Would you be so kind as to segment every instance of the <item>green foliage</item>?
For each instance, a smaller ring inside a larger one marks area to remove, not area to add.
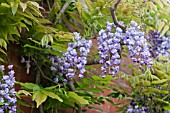
[[[127,80],[128,80],[130,86],[132,91],[132,95],[126,95],[128,94],[122,93],[129,97],[130,96],[131,99],[129,100],[135,100],[138,104],[140,106],[144,106],[149,107],[151,113],[152,112],[158,111],[161,112],[164,110],[169,110],[169,105],[170,105],[169,101],[170,97],[169,93],[170,85],[170,72],[169,68],[170,66],[170,62],[164,62],[160,60],[159,61],[155,61],[155,63],[151,69],[152,70],[147,69],[145,72],[145,73],[138,71],[140,70],[134,69],[134,76],[128,75],[129,76]],[[159,59],[161,59],[160,57]]]
[[[63,0],[59,0],[54,2],[53,8],[50,12],[53,18],[52,19],[56,21],[55,26],[56,28],[61,30],[66,31],[64,26],[67,26],[69,31],[77,31],[81,33],[84,37],[89,37],[94,38],[99,30],[105,27],[106,21],[112,21],[112,19],[110,15],[110,9],[109,7],[115,3],[111,0],[97,0],[94,2],[93,2],[90,0],[81,0],[69,2],[70,1],[64,2]],[[60,8],[64,7],[65,4],[71,4],[63,11],[61,16],[56,19],[55,16],[57,17],[62,9]],[[62,19],[64,23],[61,23],[60,19],[61,21]]]
[[[89,104],[88,101],[83,98],[84,97],[79,96],[74,92],[69,92],[68,94],[69,100],[72,100],[78,104],[81,105]]]
[[[41,75],[47,79],[53,81],[52,80],[56,74],[51,72],[50,69],[51,64],[48,58],[49,55],[56,56],[63,56],[62,52],[66,52],[67,44],[74,41],[73,36],[74,31],[80,32],[83,37],[88,38],[97,38],[99,30],[104,28],[107,21],[112,22],[112,18],[110,14],[110,6],[113,6],[116,0],[54,0],[54,2],[44,4],[42,8],[39,2],[35,2],[35,0],[30,0],[23,2],[20,0],[0,0],[0,52],[6,55],[8,44],[15,43],[19,44],[21,46],[20,53],[23,56],[28,58],[28,61],[33,61],[35,69],[43,68]],[[162,112],[162,110],[169,110],[170,106],[169,102],[170,98],[169,92],[170,86],[170,62],[161,62],[168,59],[166,58],[162,57],[155,60],[153,68],[144,70],[144,72],[136,68],[131,64],[125,64],[129,69],[133,69],[133,75],[128,75],[122,72],[119,72],[117,77],[106,76],[106,78],[102,78],[99,76],[87,71],[87,76],[82,79],[74,80],[75,90],[72,90],[67,83],[61,83],[57,84],[50,82],[47,84],[22,83],[16,82],[23,87],[16,94],[19,99],[23,96],[29,97],[36,102],[36,108],[43,104],[45,112],[48,112],[54,108],[61,110],[70,108],[77,109],[77,105],[93,108],[93,104],[102,104],[106,101],[116,106],[120,106],[122,103],[126,105],[120,108],[122,111],[128,105],[126,101],[122,102],[121,101],[115,104],[112,100],[112,98],[116,98],[120,100],[135,100],[140,99],[139,106],[143,105],[148,106],[152,109],[156,109],[156,112]],[[170,22],[169,15],[170,15],[169,4],[166,3],[166,0],[148,0],[150,1],[123,0],[119,5],[115,12],[119,21],[123,21],[126,26],[129,26],[130,21],[133,20],[139,23],[144,31],[157,30],[161,32],[161,36],[168,35]],[[127,46],[123,46],[123,50],[122,57],[128,57],[126,53],[128,50]],[[96,54],[96,49],[93,56],[92,54],[89,58],[99,58]],[[92,66],[86,66],[86,69],[93,69],[93,71],[98,71]],[[110,94],[104,96],[103,94],[105,90],[110,91]],[[27,106],[32,106],[20,101],[19,104]],[[48,5],[49,10],[48,12],[43,8]],[[4,61],[3,57],[1,57],[0,61]],[[0,101],[0,105],[6,104],[1,102]],[[100,97],[97,93],[101,94]],[[64,77],[60,81],[63,81]]]

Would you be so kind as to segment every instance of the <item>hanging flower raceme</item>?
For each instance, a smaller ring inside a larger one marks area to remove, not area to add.
[[[150,44],[150,51],[152,55],[152,57],[156,57],[160,55],[167,57],[170,57],[170,39],[169,37],[165,37],[165,36],[160,37],[160,33],[158,31],[152,32],[154,31],[151,31],[149,37],[148,36],[148,41]]]
[[[100,59],[100,63],[104,65],[101,68],[103,76],[104,77],[107,72],[107,67],[109,71],[109,72],[113,77],[117,71],[118,73],[120,61],[120,56],[119,52],[121,49],[121,44],[119,43],[123,42],[128,48],[129,54],[132,61],[135,62],[139,63],[141,66],[146,65],[149,67],[151,67],[153,63],[151,57],[151,56],[148,45],[147,46],[147,41],[144,36],[144,32],[141,31],[140,28],[136,22],[132,21],[131,24],[131,26],[127,29],[125,33],[123,33],[122,29],[118,27],[115,26],[114,23],[107,23],[106,30],[103,30],[103,29],[99,31],[98,43],[98,47]],[[112,27],[115,27],[115,32],[112,32]]]
[[[8,67],[9,73],[8,71],[8,75],[4,75],[4,69],[5,71],[4,65],[0,65],[0,72],[2,76],[1,75],[0,90],[0,102],[5,103],[1,105],[0,108],[0,113],[16,113],[16,100],[17,102],[16,95],[15,97],[16,92],[14,88],[15,80],[14,73],[15,73],[13,69],[12,71],[13,65],[9,65]]]
[[[113,76],[119,71],[119,66],[118,66],[120,63],[120,56],[118,52],[121,50],[121,46],[120,44],[122,33],[122,29],[118,27],[116,27],[116,29],[115,33],[112,33],[112,27],[115,27],[114,23],[109,23],[108,21],[106,28],[106,30],[103,30],[103,29],[99,31],[99,36],[97,40],[98,40],[98,47],[100,59],[100,63],[103,64],[104,64],[101,68],[103,76],[101,77],[105,77],[106,72],[107,74],[107,69],[109,70],[109,74]]]
[[[85,38],[81,38],[79,33],[74,33],[75,36],[74,37],[75,42],[68,43],[68,45],[67,52],[62,54],[65,57],[54,56],[56,57],[51,57],[51,59],[53,66],[52,65],[51,70],[59,72],[59,76],[58,76],[56,76],[55,81],[57,82],[60,75],[61,76],[66,75],[67,78],[73,78],[76,74],[76,70],[79,70],[79,78],[82,78],[85,71],[85,65],[87,61],[87,56],[90,51],[90,49],[92,45],[92,41],[90,40],[86,40]]]
[[[125,34],[124,34],[122,38],[124,43],[128,48],[129,54],[132,61],[135,62],[139,63],[141,66],[146,65],[149,67],[151,67],[153,63],[151,57],[151,56],[148,45],[147,46],[147,41],[144,36],[144,32],[140,31],[140,27],[136,22],[132,21],[131,23],[131,27],[127,29]]]

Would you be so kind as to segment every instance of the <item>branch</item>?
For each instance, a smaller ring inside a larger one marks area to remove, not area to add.
[[[51,11],[51,8],[49,0],[46,0],[48,5],[49,11]]]
[[[37,66],[42,76],[46,79],[56,84],[58,83],[55,82],[51,79],[46,76],[45,75],[39,66],[38,64]]]
[[[92,60],[87,60],[87,61],[86,65],[90,65],[99,64],[101,63],[99,63],[100,59],[94,59]]]
[[[73,0],[68,0],[64,5],[58,14],[55,21],[53,25],[54,26],[60,18],[61,16],[65,11],[69,5]]]
[[[93,59],[91,60],[87,60],[87,61],[86,65],[90,65],[99,64],[101,63],[99,63],[100,59]],[[120,71],[125,72],[123,73],[128,74],[126,71],[121,69],[121,65],[120,67]]]
[[[64,14],[64,12],[69,5],[72,1],[73,0],[68,0],[64,5],[60,11],[58,15],[58,20],[62,14],[63,12]]]
[[[120,3],[121,0],[117,0],[115,4],[112,6],[110,8],[111,13],[114,24],[119,27],[124,31],[122,32],[126,32],[126,27],[121,25],[120,23],[119,25],[119,23],[116,16],[115,12],[117,8],[119,3]]]

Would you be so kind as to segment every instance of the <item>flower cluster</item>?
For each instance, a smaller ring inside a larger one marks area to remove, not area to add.
[[[103,64],[104,64],[101,68],[103,76],[104,78],[107,71],[107,67],[109,70],[109,74],[111,74],[113,76],[118,72],[119,68],[120,60],[120,56],[118,52],[121,50],[121,46],[120,44],[122,33],[122,29],[118,27],[116,27],[116,29],[115,33],[112,33],[111,31],[113,26],[114,27],[116,26],[112,23],[107,23],[106,30],[103,30],[103,29],[99,31],[99,36],[97,40],[98,40],[98,47],[100,59],[100,63]]]
[[[149,113],[149,109],[145,107],[139,108],[139,106],[135,105],[137,106],[132,107],[134,106],[129,106],[126,111],[126,113]]]
[[[166,57],[169,57],[170,56],[170,52],[167,51],[170,50],[170,38],[163,36],[164,37],[160,37],[160,33],[158,31],[152,32],[154,31],[150,32],[150,34],[148,38],[148,42],[149,42],[151,46],[150,47],[150,51],[152,55],[152,57],[156,57],[160,55],[162,55]]]
[[[142,32],[140,31],[140,27],[136,22],[132,21],[131,23],[131,27],[127,29],[126,33],[124,34],[122,38],[124,43],[128,48],[130,57],[133,62],[141,63],[140,64],[141,66],[146,65],[148,65],[148,67],[151,67],[153,63],[151,57],[151,56],[148,45],[147,46],[147,41],[144,36],[144,32]]]
[[[16,113],[16,100],[17,102],[16,95],[15,97],[16,92],[14,88],[15,80],[14,73],[15,73],[13,69],[12,71],[13,65],[9,65],[8,68],[9,70],[8,75],[4,75],[4,69],[5,71],[4,65],[1,65],[0,67],[0,71],[2,74],[3,75],[0,83],[0,102],[1,102],[5,103],[1,106],[0,107],[0,113],[4,113],[7,109],[8,113]]]
[[[80,33],[73,33],[76,35],[74,36],[75,42],[71,43],[68,44],[67,52],[63,55],[65,55],[65,62],[64,66],[67,67],[67,72],[69,72],[65,75],[69,78],[71,78],[75,76],[75,73],[74,68],[76,67],[79,71],[79,77],[82,78],[85,71],[85,69],[84,68],[87,61],[86,58],[88,54],[90,51],[90,49],[92,45],[92,41],[90,40],[86,40],[85,38],[81,38],[79,34]]]
[[[62,77],[66,72],[66,70],[63,66],[63,65],[65,62],[64,63],[64,58],[63,57],[55,56],[51,56],[49,57],[51,62],[52,62],[51,70],[54,72],[57,72],[58,74],[59,75],[55,77],[54,80],[57,84],[59,80],[59,77]],[[65,80],[64,78],[63,83]]]
[[[90,40],[86,40],[85,38],[81,38],[79,34],[80,33],[74,33],[75,36],[74,37],[75,42],[69,43],[68,44],[67,52],[62,54],[65,56],[62,58],[61,58],[57,56],[51,60],[53,64],[53,67],[52,65],[51,70],[55,71],[59,70],[57,71],[61,72],[59,76],[63,76],[63,74],[65,74],[67,78],[73,78],[75,75],[76,69],[75,71],[76,67],[79,71],[79,78],[82,78],[85,71],[86,71],[85,69],[85,65],[87,61],[87,56],[90,51],[91,45],[92,47],[92,41]],[[55,79],[56,82],[58,79],[58,75]]]
[[[126,113],[149,113],[149,109],[146,107],[141,107],[141,108],[137,105],[135,101],[133,101],[129,104],[131,105],[126,108]]]

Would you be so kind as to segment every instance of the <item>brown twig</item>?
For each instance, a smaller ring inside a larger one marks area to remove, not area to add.
[[[56,84],[58,83],[55,82],[51,79],[46,76],[45,75],[40,67],[40,66],[37,65],[38,68],[42,76],[43,77],[48,80]]]
[[[59,13],[58,14],[53,25],[55,25],[57,23],[61,16],[65,11],[69,5],[73,0],[68,0],[63,6]]]
[[[99,64],[100,59],[94,59],[90,60],[87,60],[86,66],[87,65],[100,64],[100,62]]]
[[[119,3],[120,3],[121,0],[117,0],[115,4],[112,6],[110,8],[111,13],[113,21],[116,26],[121,28],[123,31],[124,32],[126,32],[126,27],[120,24],[117,19],[115,12],[117,8]]]
[[[49,11],[51,11],[50,1],[48,0],[46,0],[48,5]]]

